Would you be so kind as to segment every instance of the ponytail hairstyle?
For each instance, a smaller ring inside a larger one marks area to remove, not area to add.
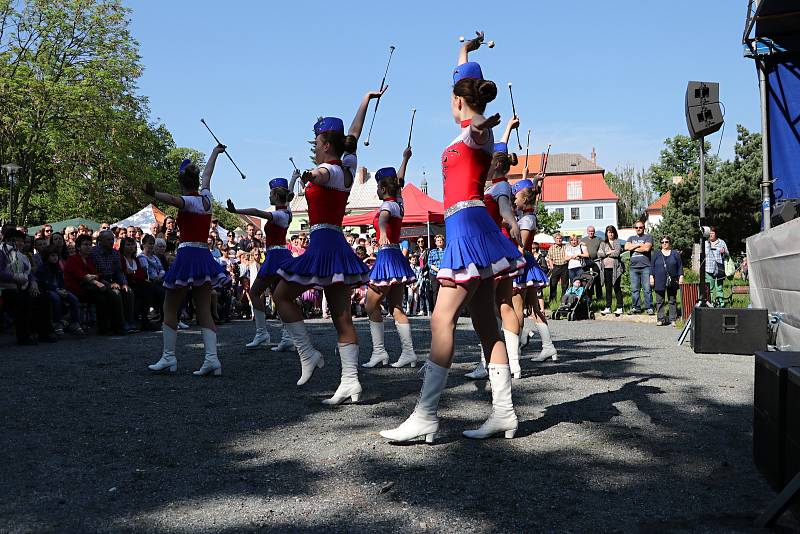
[[[196,191],[200,185],[200,173],[199,169],[195,163],[188,159],[184,159],[179,169],[178,180],[182,188],[186,191]]]
[[[495,99],[497,95],[497,87],[493,81],[473,78],[463,78],[454,84],[453,91],[454,95],[464,98],[468,106],[475,111],[479,113],[484,113],[487,104]]]
[[[398,177],[389,175],[382,178],[378,186],[384,190],[384,196],[394,197],[398,197],[402,190]]]
[[[346,135],[344,142],[344,152],[355,154],[357,149],[358,144],[356,136],[351,135]]]

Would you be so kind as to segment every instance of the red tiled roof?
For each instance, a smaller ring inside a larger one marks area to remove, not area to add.
[[[658,211],[662,210],[664,206],[668,203],[671,197],[670,192],[668,191],[662,195],[655,201],[647,207],[647,211],[653,211],[658,210]]]
[[[566,202],[572,200],[580,201],[597,200],[608,200],[615,201],[619,200],[618,196],[614,194],[605,181],[602,171],[597,173],[581,174],[570,174],[546,176],[543,183],[543,193],[542,200],[545,202]],[[581,182],[581,197],[574,199],[567,199],[567,186],[568,182]]]

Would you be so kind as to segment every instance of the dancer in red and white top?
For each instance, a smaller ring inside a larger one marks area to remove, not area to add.
[[[341,119],[333,117],[322,118],[314,125],[316,168],[302,174],[301,178],[307,185],[305,190],[310,226],[310,243],[304,254],[283,264],[277,271],[282,278],[273,294],[279,314],[298,351],[302,373],[297,385],[303,385],[310,379],[315,369],[324,365],[323,356],[313,345],[306,329],[301,312],[295,301],[309,287],[320,287],[324,290],[338,336],[338,347],[342,365],[341,382],[333,397],[322,402],[326,404],[340,404],[348,399],[356,402],[360,397],[362,390],[358,377],[358,362],[359,350],[350,307],[350,288],[367,283],[369,269],[355,254],[343,235],[341,226],[357,165],[355,152],[369,102],[383,94],[384,90],[366,93],[346,136]]]
[[[408,161],[411,156],[411,148],[406,148],[400,170],[396,172],[393,167],[380,168],[374,175],[378,185],[378,195],[382,202],[373,222],[379,246],[375,263],[370,272],[370,280],[366,304],[367,313],[369,317],[373,349],[371,359],[362,366],[369,368],[379,364],[388,364],[389,356],[384,346],[384,324],[381,304],[386,300],[387,306],[395,321],[395,325],[401,341],[402,350],[400,358],[391,366],[400,367],[407,365],[415,366],[417,358],[413,346],[410,324],[402,305],[405,286],[416,281],[416,277],[400,247],[400,233],[403,217],[402,196],[402,186]]]
[[[175,352],[177,336],[178,312],[185,299],[188,287],[193,287],[192,295],[205,349],[205,358],[201,368],[193,373],[198,376],[221,375],[222,367],[217,355],[216,328],[211,311],[211,289],[223,284],[228,278],[221,265],[215,261],[207,244],[212,214],[212,198],[210,190],[210,182],[218,155],[224,152],[226,147],[220,144],[214,148],[204,169],[201,180],[197,166],[188,159],[183,161],[179,170],[178,179],[182,194],[178,196],[156,191],[153,182],[146,183],[145,193],[162,202],[177,207],[179,211],[177,222],[181,238],[176,257],[163,279],[163,285],[166,290],[163,312],[163,350],[161,360],[148,367],[153,371],[159,372],[164,371],[174,372],[178,369]]]
[[[265,235],[265,257],[256,278],[252,283],[249,292],[250,300],[252,304],[256,328],[255,338],[249,343],[245,347],[251,349],[268,346],[270,342],[270,336],[267,328],[264,295],[267,290],[272,291],[280,280],[278,270],[284,263],[292,258],[292,253],[286,248],[286,235],[292,219],[292,214],[288,206],[294,196],[293,191],[296,177],[290,183],[284,178],[275,178],[269,182],[270,191],[269,198],[270,204],[274,205],[276,209],[269,212],[253,208],[237,209],[231,200],[227,199],[227,210],[232,213],[259,217],[266,220],[264,231]]]
[[[494,307],[485,304],[494,301],[494,276],[524,268],[524,260],[518,250],[500,231],[489,215],[483,200],[483,190],[492,156],[493,140],[491,128],[500,123],[500,115],[482,116],[487,104],[496,98],[497,90],[495,83],[484,79],[479,64],[468,61],[468,52],[479,48],[484,36],[478,32],[478,38],[465,42],[459,54],[459,64],[455,71],[451,107],[453,117],[461,127],[461,132],[445,150],[442,157],[447,244],[437,277],[442,284],[431,320],[431,350],[418,403],[410,417],[397,428],[380,432],[382,436],[392,441],[406,441],[423,436],[431,442],[439,428],[438,405],[454,355],[454,332],[462,306],[468,306],[473,325],[489,358],[489,375],[492,391],[492,414],[479,429],[464,432],[465,437],[481,439],[503,432],[508,439],[516,433],[517,421],[511,397],[511,377],[505,345],[500,337],[495,320]]]

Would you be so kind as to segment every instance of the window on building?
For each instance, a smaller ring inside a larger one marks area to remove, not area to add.
[[[594,208],[595,214],[595,219],[599,220],[604,218],[604,213],[603,206],[597,206]]]
[[[554,212],[560,214],[563,221],[564,215],[564,208],[556,208],[555,207]]]
[[[571,208],[571,220],[580,220],[580,208],[578,207],[575,207]]]
[[[582,183],[579,179],[574,181],[567,181],[567,190],[566,192],[567,200],[582,200]]]

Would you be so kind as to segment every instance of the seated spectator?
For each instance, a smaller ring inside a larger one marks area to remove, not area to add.
[[[34,345],[38,342],[33,336],[31,330],[35,330],[39,340],[53,342],[58,339],[53,335],[51,309],[48,298],[40,292],[29,259],[21,251],[25,243],[25,233],[8,225],[2,231],[3,241],[0,245],[0,289],[5,307],[13,312],[17,343],[21,345]]]
[[[59,262],[62,269],[64,268],[66,260],[70,256],[69,248],[63,235],[58,232],[53,232],[51,239],[51,244],[56,250],[59,255]]]
[[[49,246],[49,240],[44,237],[34,237],[34,251],[32,259],[32,267],[35,273],[44,262],[43,256],[44,252]]]
[[[123,327],[124,315],[121,295],[118,290],[113,290],[110,283],[105,283],[101,278],[92,255],[92,241],[90,236],[82,235],[76,239],[76,254],[68,258],[64,271],[65,285],[66,289],[78,297],[81,302],[93,304],[97,307],[98,331],[101,335],[111,333],[117,335],[126,333]]]
[[[120,309],[123,311],[124,318],[124,309],[123,298],[127,298],[130,289],[127,284],[127,279],[122,271],[119,253],[114,250],[114,234],[110,231],[102,231],[98,237],[97,244],[92,250],[92,258],[95,264],[100,281],[105,285],[114,298],[119,298]],[[132,326],[123,324],[123,329],[128,332]]]
[[[151,285],[152,295],[152,306],[158,315],[160,321],[163,320],[163,305],[165,293],[163,286],[163,279],[166,271],[159,257],[155,252],[156,244],[156,239],[151,235],[144,235],[142,242],[143,253],[138,257],[139,262],[147,270],[147,277]],[[162,247],[165,248],[166,244],[163,239],[159,239],[162,243]]]
[[[79,235],[92,235],[92,230],[89,228],[84,224],[80,224],[77,229]]]
[[[571,308],[573,306],[579,301],[584,291],[584,286],[579,278],[575,278],[572,283],[572,284],[562,296],[561,302],[562,306]]]
[[[129,330],[135,330],[137,322],[142,330],[152,330],[153,326],[149,321],[148,316],[152,300],[152,289],[147,277],[147,270],[145,266],[141,265],[137,258],[137,246],[135,238],[126,236],[122,240],[120,246],[120,254],[121,268],[125,276],[129,287],[128,298],[124,300],[126,319]]]
[[[53,233],[53,229],[52,225],[48,224],[44,224],[41,230],[44,238],[48,241],[48,245],[50,244],[50,240]]]
[[[67,290],[65,284],[64,273],[60,264],[61,259],[57,248],[52,245],[43,250],[42,256],[44,261],[37,271],[36,276],[40,290],[50,299],[54,331],[58,334],[62,334],[64,330],[63,311],[65,307],[69,310],[69,322],[66,331],[79,335],[85,334],[80,324],[80,304],[78,298],[72,293]]]
[[[167,255],[166,251],[168,246],[166,240],[160,237],[155,239],[155,242],[153,251],[155,255],[160,260],[161,264],[165,271],[168,270],[171,263],[171,258]]]
[[[160,225],[156,222],[155,222],[150,225],[150,236],[151,234],[154,238],[157,237],[162,237],[161,229]]]

